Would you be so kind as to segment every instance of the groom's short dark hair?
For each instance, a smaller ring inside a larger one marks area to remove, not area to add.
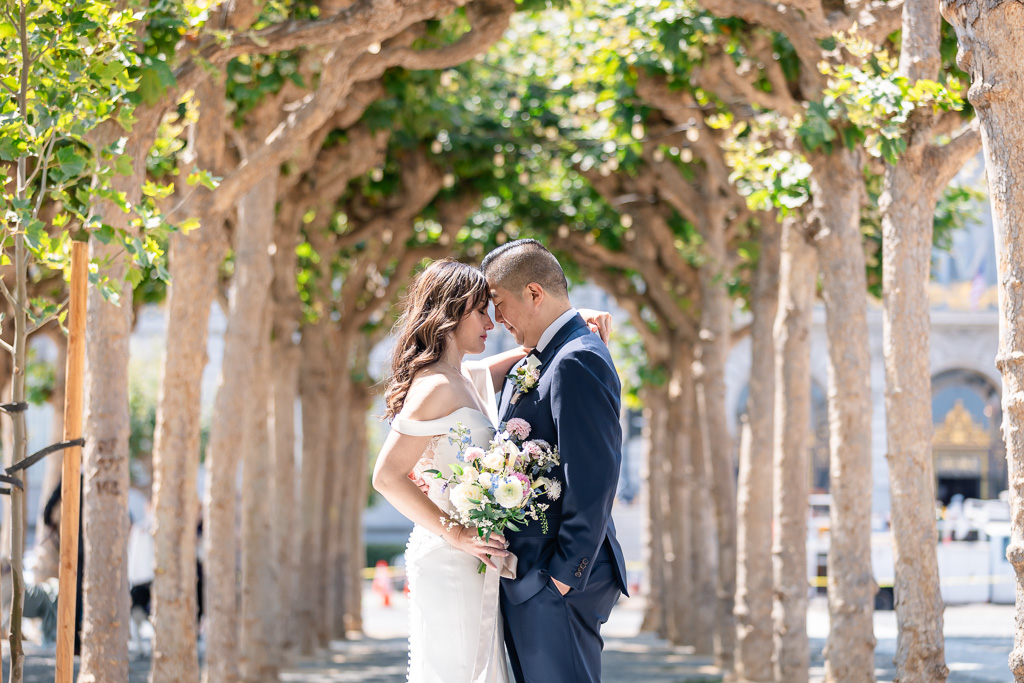
[[[557,259],[543,244],[533,239],[520,239],[505,244],[489,253],[482,262],[481,269],[488,281],[512,292],[520,292],[530,283],[540,284],[548,293],[568,297],[568,284],[563,271]]]

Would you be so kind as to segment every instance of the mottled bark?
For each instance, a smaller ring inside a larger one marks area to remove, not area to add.
[[[207,361],[206,351],[210,310],[217,291],[218,268],[225,251],[219,221],[211,218],[200,229],[187,235],[176,233],[171,237],[170,266],[172,280],[167,299],[167,330],[174,330],[174,342],[167,345],[164,354],[153,453],[154,483],[154,542],[156,574],[153,581],[154,625],[153,659],[150,680],[154,683],[199,679],[196,639],[196,530],[200,512],[197,487],[198,468],[200,457],[200,397],[203,371]]]
[[[332,423],[330,449],[325,478],[327,507],[322,531],[324,559],[322,582],[325,607],[320,616],[323,622],[322,644],[326,644],[331,637],[345,638],[344,616],[348,610],[345,583],[350,539],[346,538],[346,526],[347,498],[354,493],[354,465],[352,461],[350,434],[353,427],[352,380],[350,369],[353,340],[351,334],[333,334],[331,350],[335,379],[329,404],[332,409]]]
[[[693,351],[690,344],[675,344],[677,357],[672,360],[668,388],[669,407],[666,417],[663,454],[668,515],[667,523],[672,552],[671,571],[663,600],[674,644],[693,645],[702,639],[697,632],[700,626],[691,613],[694,596],[693,568],[690,561],[689,550],[693,544],[693,521],[691,517],[692,484],[688,473],[691,468],[691,435],[694,429],[695,399],[691,368]]]
[[[808,680],[809,648],[806,620],[808,596],[807,567],[807,532],[811,398],[810,331],[818,274],[816,252],[809,242],[803,225],[796,219],[785,219],[783,226],[778,309],[773,332],[775,348],[774,367],[773,494],[772,519],[775,530],[772,549],[774,591],[773,598],[774,682],[779,683],[804,683]]]
[[[1024,7],[1020,3],[995,0],[983,3],[942,0],[943,15],[956,29],[960,47],[959,64],[973,78],[969,96],[980,122],[991,201],[999,275],[999,347],[997,365],[1002,375],[1003,434],[1008,462],[1011,521],[1011,536],[1006,558],[1014,565],[1017,586],[1015,642],[1008,663],[1017,683],[1024,683],[1024,192],[1020,180],[1024,175],[1024,129],[1021,125],[1022,92],[1024,88],[1024,65],[1018,57],[1024,53]]]
[[[247,351],[252,357],[251,366],[240,368],[252,373],[233,379],[244,398],[240,405],[242,413],[236,417],[244,426],[242,444],[241,545],[241,617],[239,627],[239,668],[241,680],[250,683],[276,680],[281,658],[280,640],[275,637],[280,605],[276,589],[275,561],[276,556],[271,529],[271,507],[274,493],[272,464],[268,429],[271,365],[269,354],[270,322],[269,298],[272,269],[269,251],[272,240],[277,192],[277,175],[271,175],[258,182],[239,204],[235,238],[235,296],[229,316],[244,317],[244,328],[252,331],[247,340]],[[234,359],[225,345],[226,364],[234,372]],[[222,391],[230,380],[226,376]]]
[[[718,566],[719,557],[715,509],[713,500],[711,466],[709,459],[709,438],[695,405],[690,438],[690,464],[689,479],[691,486],[692,547],[690,557],[693,579],[693,603],[691,611],[696,639],[693,644],[696,654],[706,655],[713,654],[718,646],[716,635],[718,604],[716,589],[719,577]]]
[[[205,584],[207,656],[205,676],[207,680],[228,683],[238,680],[240,659],[237,600],[238,580],[236,523],[238,502],[237,485],[239,457],[246,442],[253,406],[254,383],[266,381],[256,376],[258,360],[252,351],[253,343],[264,330],[264,313],[270,280],[269,246],[273,221],[262,221],[256,211],[266,209],[266,204],[257,204],[256,195],[267,194],[275,200],[276,175],[255,188],[240,205],[234,234],[235,268],[229,299],[224,345],[224,364],[215,403],[208,450],[204,508],[204,580]]]
[[[761,683],[773,681],[772,658],[772,459],[774,400],[774,346],[772,330],[778,307],[780,225],[769,217],[761,225],[760,254],[752,295],[751,365],[747,409],[748,420],[744,427],[741,441],[737,501],[737,585],[735,610],[737,625],[736,674],[738,680]]]
[[[883,329],[886,372],[886,423],[892,427],[887,432],[896,608],[898,626],[897,681],[943,682],[949,673],[944,661],[943,608],[936,554],[935,486],[931,444],[932,424],[929,341],[930,305],[928,294],[935,195],[920,187],[923,180],[920,150],[907,150],[915,153],[905,156],[898,167],[888,169],[883,203],[883,282],[884,298]]]
[[[930,323],[929,284],[936,196],[962,162],[980,146],[980,138],[961,152],[956,142],[940,147],[932,144],[940,120],[929,105],[915,110],[908,119],[907,147],[896,166],[888,166],[881,200],[883,237],[883,338],[886,373],[886,423],[900,428],[887,430],[893,549],[895,570],[895,605],[898,627],[895,680],[904,683],[942,683],[949,673],[944,661],[943,607],[937,562],[937,532],[934,512],[935,486],[932,453],[932,418],[929,341]],[[912,82],[938,78],[940,70],[941,18],[939,4],[925,0],[904,1],[899,74]],[[939,154],[945,164],[936,163]]]
[[[867,324],[867,291],[865,262],[860,225],[860,212],[864,191],[860,152],[836,149],[832,155],[813,157],[812,191],[814,195],[814,209],[823,229],[815,238],[822,275],[829,352],[828,356],[831,494],[830,547],[828,562],[828,583],[830,631],[825,651],[826,680],[845,683],[874,682],[873,598],[876,588],[870,562],[871,502],[872,498],[870,361]]]
[[[302,407],[302,452],[300,509],[301,563],[297,576],[296,599],[298,641],[301,654],[312,654],[319,645],[316,622],[322,608],[321,595],[308,587],[319,585],[323,569],[323,550],[320,544],[325,511],[324,486],[326,463],[328,458],[332,411],[329,401],[331,390],[331,377],[328,369],[329,357],[326,335],[321,325],[306,326],[303,330],[301,343],[302,355],[299,390]]]
[[[351,492],[346,499],[343,509],[345,552],[342,557],[344,601],[341,626],[344,634],[359,633],[363,630],[362,613],[362,583],[361,572],[365,564],[365,542],[363,534],[362,515],[368,497],[369,465],[367,415],[370,405],[368,387],[360,376],[352,383],[349,425],[351,429],[346,460],[350,465]],[[365,368],[368,348],[357,354],[357,367]]]
[[[736,629],[733,612],[736,586],[736,472],[728,426],[725,393],[725,367],[729,346],[731,300],[726,289],[726,240],[723,220],[709,219],[709,227],[704,232],[706,263],[699,269],[701,311],[701,332],[696,370],[697,386],[697,404],[702,430],[706,431],[705,441],[710,468],[718,545],[718,568],[715,652],[716,665],[727,671],[732,671],[734,664]]]
[[[105,300],[97,288],[89,288],[87,320],[82,507],[82,543],[84,552],[82,648],[81,669],[78,680],[84,683],[126,680],[128,676],[129,606],[126,551],[129,522],[127,511],[129,464],[128,362],[132,312],[132,288],[125,278],[126,264],[123,249],[115,242],[106,245],[91,241],[91,259],[112,259],[105,272],[112,282],[120,285],[120,305]],[[145,160],[151,141],[143,136],[129,138],[125,153],[132,158],[133,176],[113,176],[114,190],[124,192],[132,206],[140,199],[142,181],[145,176]],[[131,232],[130,216],[108,203],[102,207],[104,223]]]
[[[663,507],[661,490],[665,484],[661,468],[663,455],[666,451],[666,425],[668,408],[667,394],[663,387],[649,386],[643,389],[645,457],[641,477],[646,483],[641,500],[647,512],[644,522],[645,556],[647,570],[646,602],[641,631],[655,633],[662,638],[668,637],[667,619],[669,614],[664,605],[670,571],[664,557],[664,529],[668,522],[666,512]]]
[[[295,412],[299,389],[298,384],[300,353],[296,340],[301,302],[296,291],[296,275],[297,261],[295,250],[298,240],[298,219],[288,224],[279,224],[273,257],[274,279],[272,290],[274,309],[271,376],[273,384],[271,421],[275,482],[274,546],[277,554],[277,590],[281,607],[277,635],[286,654],[297,649],[295,610],[296,584],[300,553],[299,535],[295,532],[298,524],[296,483],[297,478]]]
[[[150,676],[151,683],[172,683],[199,680],[197,642],[196,535],[200,512],[197,487],[201,428],[201,383],[207,359],[208,320],[218,285],[218,270],[226,251],[222,216],[201,216],[201,227],[189,233],[175,233],[170,236],[169,267],[172,279],[166,301],[166,329],[173,332],[173,343],[167,343],[163,356],[153,452],[154,559],[157,569],[153,582],[153,660]],[[203,168],[216,168],[222,135],[223,95],[209,82],[196,91],[202,110],[201,121],[191,127],[182,166],[194,163]],[[178,192],[187,197],[180,211],[184,215],[193,215],[194,191],[180,178]]]

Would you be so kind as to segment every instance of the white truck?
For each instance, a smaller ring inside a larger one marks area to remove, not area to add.
[[[937,553],[941,593],[945,604],[982,603],[1014,604],[1015,596],[1014,570],[1006,558],[1006,550],[1009,540],[1009,508],[1004,494],[999,500],[984,500],[968,499],[963,502],[963,511],[954,518],[939,519]],[[832,498],[826,494],[810,495],[808,534],[808,573],[811,593],[824,594],[827,586],[827,563],[829,544],[829,511]],[[875,579],[879,587],[875,603],[876,609],[892,609],[894,605],[893,585],[895,576],[891,530],[883,521],[875,521],[872,533],[872,566]]]

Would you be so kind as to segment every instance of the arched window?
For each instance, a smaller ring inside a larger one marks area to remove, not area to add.
[[[974,371],[956,369],[940,373],[932,379],[933,444],[933,458],[936,481],[936,498],[946,505],[954,495],[960,494],[965,498],[992,499],[1007,486],[1006,466],[1003,447],[999,431],[1001,416],[999,389],[988,377]]]

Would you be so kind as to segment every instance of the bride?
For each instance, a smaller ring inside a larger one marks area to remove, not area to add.
[[[460,422],[469,432],[474,445],[486,447],[495,432],[495,389],[528,350],[520,348],[473,363],[462,363],[463,355],[483,353],[488,331],[495,327],[488,314],[489,292],[486,280],[476,267],[450,260],[434,262],[420,274],[412,286],[405,311],[397,325],[398,333],[385,395],[386,417],[391,419],[391,430],[378,456],[373,475],[373,487],[415,525],[405,555],[410,594],[409,682],[414,683],[508,683],[499,604],[499,576],[514,577],[516,559],[507,552],[505,538],[493,533],[486,542],[472,529],[452,522],[448,493],[438,480],[429,479],[424,493],[415,481],[424,469],[436,469],[447,475],[459,449],[446,438]],[[585,318],[606,337],[609,315],[581,310]],[[481,560],[489,569],[481,575],[477,570]]]

